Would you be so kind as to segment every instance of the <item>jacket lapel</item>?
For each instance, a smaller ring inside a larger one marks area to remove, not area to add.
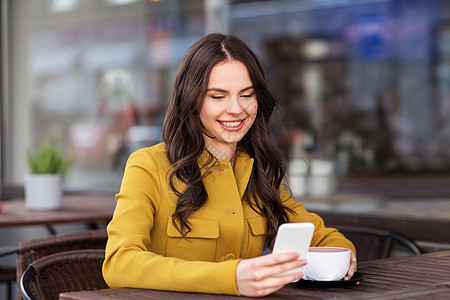
[[[247,153],[243,152],[239,152],[235,160],[234,172],[241,200],[243,196],[248,184],[252,171],[253,167],[254,159],[250,157]]]

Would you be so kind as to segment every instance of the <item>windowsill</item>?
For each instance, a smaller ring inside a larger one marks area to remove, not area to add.
[[[396,231],[414,239],[433,242],[450,243],[450,175],[434,176],[401,176],[383,177],[345,178],[340,181],[337,193],[331,197],[323,198],[297,198],[296,200],[304,204],[306,209],[317,213],[323,218],[327,224],[341,224],[377,227]]]
[[[338,194],[375,195],[379,197],[411,198],[418,197],[434,197],[445,196],[450,198],[450,174],[440,175],[432,174],[427,175],[402,175],[380,176],[351,176],[340,178],[338,185]]]

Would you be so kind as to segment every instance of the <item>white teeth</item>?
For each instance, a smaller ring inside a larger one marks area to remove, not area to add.
[[[236,121],[232,122],[221,122],[224,126],[229,127],[235,127],[239,126],[242,122],[243,121]]]

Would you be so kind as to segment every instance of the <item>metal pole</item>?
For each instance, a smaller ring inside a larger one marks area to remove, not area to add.
[[[8,116],[9,82],[9,78],[8,74],[9,68],[9,62],[8,58],[9,54],[8,49],[8,17],[9,19],[8,10],[8,0],[0,0],[0,72],[0,198],[5,197],[5,177],[6,161],[5,157],[6,143],[6,138],[8,123]]]
[[[1,0],[0,5],[0,18],[1,22],[0,27],[0,81],[0,199],[2,199],[4,194],[3,187],[4,174],[3,167],[4,167],[3,160],[4,162],[3,155],[4,140],[3,137],[4,126],[3,124],[4,120],[3,115],[3,99],[4,101],[3,92],[3,70],[4,72],[3,65],[3,48],[4,32],[3,28],[4,24],[4,0]]]

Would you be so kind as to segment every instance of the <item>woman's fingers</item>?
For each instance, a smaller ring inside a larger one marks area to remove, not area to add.
[[[302,273],[295,273],[277,277],[266,277],[259,280],[239,280],[237,277],[237,287],[240,294],[244,296],[264,296],[274,292],[280,289],[287,284],[299,279],[302,277]]]
[[[271,254],[255,258],[240,261],[236,270],[236,278],[238,291],[241,295],[250,296],[263,296],[271,293],[281,288],[285,285],[295,280],[299,279],[303,276],[303,272],[297,272],[285,275],[279,275],[282,273],[302,266],[306,264],[306,260],[298,260],[298,254],[293,252],[287,253]]]
[[[256,264],[260,264],[262,266],[278,265],[279,264],[291,261],[298,260],[299,256],[299,254],[295,252],[283,252],[285,253],[270,254],[258,257],[252,259]]]
[[[355,270],[356,262],[357,261],[356,257],[353,252],[351,252],[350,265],[347,273],[345,277],[344,276],[344,280],[350,280],[353,275]]]
[[[289,254],[285,253],[278,254],[271,254],[255,258],[255,262],[254,268],[261,270],[258,275],[262,278],[274,276],[293,269],[301,267],[306,265],[306,260],[302,259],[298,259],[298,254],[294,253]]]

